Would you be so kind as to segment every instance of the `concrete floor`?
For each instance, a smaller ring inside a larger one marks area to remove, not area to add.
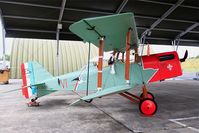
[[[84,103],[74,106],[69,106],[69,104],[78,99],[78,95],[72,92],[57,92],[39,99],[41,106],[39,107],[27,107],[26,104],[27,100],[22,97],[20,90],[16,91],[12,91],[21,86],[21,81],[17,80],[11,80],[9,85],[0,85],[0,133],[13,133],[17,132],[24,133],[67,133],[65,132],[74,133],[99,133],[111,133],[109,132],[120,133],[136,132],[143,133],[199,133],[199,81],[182,81],[184,80],[176,81],[165,81],[165,82],[148,85],[148,87],[152,93],[154,93],[158,106],[158,110],[155,116],[151,117],[145,117],[140,114],[137,105],[126,99],[118,95],[109,96],[94,100],[91,104]],[[130,92],[140,95],[139,87]]]

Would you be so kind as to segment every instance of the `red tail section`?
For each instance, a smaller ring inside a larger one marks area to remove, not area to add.
[[[22,64],[21,65],[22,81],[23,83],[22,90],[22,94],[27,98],[29,98],[28,91],[28,87],[26,87],[27,85],[27,76],[26,78],[27,74],[26,76],[25,64],[24,63]]]

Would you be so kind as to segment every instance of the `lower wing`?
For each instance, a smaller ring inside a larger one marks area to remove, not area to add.
[[[76,104],[83,100],[84,101],[93,99],[109,95],[117,93],[121,93],[129,90],[133,87],[129,85],[121,85],[123,86],[118,86],[109,88],[102,90],[101,90],[97,92],[81,98],[81,99],[78,100],[71,104],[72,105]]]

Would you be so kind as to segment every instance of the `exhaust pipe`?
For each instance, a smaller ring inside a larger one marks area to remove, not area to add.
[[[179,62],[185,62],[186,58],[187,60],[188,55],[188,51],[186,50],[183,58],[179,60],[181,61]]]

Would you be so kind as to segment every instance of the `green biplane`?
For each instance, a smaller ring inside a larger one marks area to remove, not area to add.
[[[151,115],[155,114],[157,107],[153,94],[149,92],[146,87],[147,83],[163,80],[169,78],[178,76],[182,74],[180,63],[177,53],[175,51],[147,56],[138,56],[138,37],[133,13],[122,13],[124,14],[111,15],[107,16],[83,19],[71,25],[70,30],[86,42],[91,43],[99,47],[98,63],[89,63],[79,71],[74,72],[59,76],[54,77],[44,69],[41,65],[36,62],[28,62],[21,65],[23,83],[22,92],[25,97],[31,99],[30,106],[38,105],[37,98],[59,90],[68,90],[72,91],[87,90],[92,90],[95,92],[84,97],[73,103],[74,104],[83,101],[90,102],[94,99],[108,95],[117,93],[127,98],[132,101],[139,103],[139,110],[145,115]],[[108,62],[108,66],[103,66],[103,51],[114,51]],[[134,88],[139,85],[142,85],[142,93],[140,97],[134,95],[126,91]],[[133,51],[134,59],[130,60],[131,51]],[[161,63],[165,64],[165,67],[160,67]],[[163,72],[168,74],[166,75],[162,75]],[[120,54],[123,58],[118,58]],[[178,72],[174,72],[177,68]]]

